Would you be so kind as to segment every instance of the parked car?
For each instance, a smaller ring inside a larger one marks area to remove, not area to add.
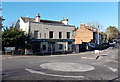
[[[94,43],[83,42],[82,45],[83,47],[84,45],[84,49],[87,50],[92,50],[96,49],[97,45]]]
[[[105,49],[109,47],[111,45],[108,43],[103,43],[102,46],[103,49]]]

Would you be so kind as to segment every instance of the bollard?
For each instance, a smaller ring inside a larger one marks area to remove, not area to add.
[[[95,50],[94,53],[97,54],[96,60],[97,59],[101,56],[99,56],[100,52],[99,50]]]
[[[94,54],[100,54],[100,51],[98,50],[93,51],[96,53]]]

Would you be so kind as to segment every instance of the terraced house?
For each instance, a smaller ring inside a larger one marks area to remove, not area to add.
[[[72,47],[73,49],[74,39],[74,30],[75,26],[69,25],[68,24],[68,19],[64,18],[60,21],[44,20],[41,19],[39,14],[37,14],[35,18],[21,17],[19,18],[17,24],[16,22],[16,27],[20,27],[18,28],[24,31],[28,34],[30,34],[31,38],[31,45],[33,46],[32,49],[34,53],[35,54],[48,53],[65,52],[71,52],[73,51]]]

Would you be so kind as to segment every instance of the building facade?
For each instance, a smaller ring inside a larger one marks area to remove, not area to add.
[[[96,29],[95,29],[92,27],[90,27],[84,24],[81,24],[79,29],[76,30],[75,40],[75,44],[82,44],[82,42],[91,42],[96,44],[100,43],[98,44],[102,44],[102,35],[96,31],[98,30]]]
[[[74,37],[74,30],[75,26],[69,25],[68,24],[68,19],[63,18],[61,21],[57,21],[45,20],[40,19],[40,15],[38,14],[37,13],[36,18],[30,18],[24,17],[20,17],[17,23],[16,22],[16,27],[20,27],[18,28],[26,32],[26,34],[29,34],[31,38],[30,40],[31,40],[32,49],[34,53],[35,54],[50,53],[63,52],[61,53],[66,52],[71,52],[73,51]]]

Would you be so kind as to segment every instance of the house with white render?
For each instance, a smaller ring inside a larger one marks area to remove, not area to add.
[[[26,34],[30,35],[31,38],[30,39],[31,43],[30,44],[32,45],[32,49],[34,54],[51,53],[58,53],[56,52],[60,53],[73,52],[74,38],[74,30],[75,26],[71,25],[68,25],[68,19],[64,18],[60,21],[46,20],[44,20],[40,18],[40,14],[38,13],[35,18],[22,17],[21,16],[18,20],[16,24],[16,28],[17,26],[20,30],[25,31]]]

